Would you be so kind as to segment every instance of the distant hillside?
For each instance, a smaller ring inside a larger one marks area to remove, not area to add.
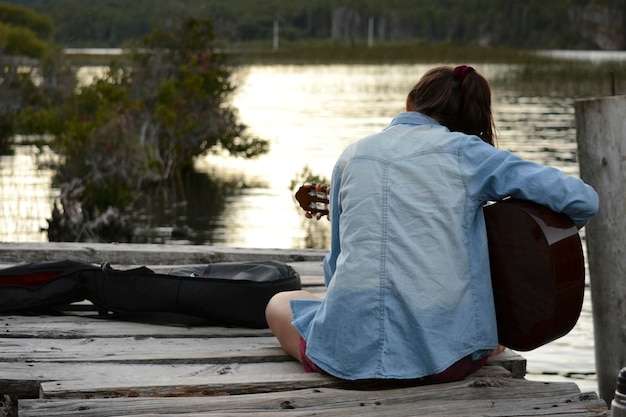
[[[167,26],[177,16],[207,17],[214,20],[217,37],[229,44],[271,45],[275,26],[279,32],[280,42],[327,42],[353,44],[369,42],[381,43],[414,41],[428,43],[444,42],[462,45],[467,44],[529,48],[574,49],[602,49],[613,50],[626,49],[626,2],[622,0],[425,0],[410,2],[402,0],[273,0],[60,0],[14,0],[5,2],[30,7],[51,17],[56,27],[55,41],[69,47],[119,47],[127,40],[141,37],[149,32],[155,23]]]

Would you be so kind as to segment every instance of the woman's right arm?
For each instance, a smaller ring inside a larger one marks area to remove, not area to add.
[[[463,156],[462,169],[468,178],[467,182],[470,194],[480,201],[498,200],[509,196],[520,199],[532,201],[545,206],[556,212],[568,215],[580,229],[597,213],[599,206],[599,198],[595,190],[579,178],[567,175],[558,169],[522,159],[511,152],[498,150],[478,139],[471,139],[464,149]]]

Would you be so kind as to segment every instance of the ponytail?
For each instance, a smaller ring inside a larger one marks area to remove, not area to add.
[[[477,136],[487,143],[494,145],[495,139],[495,129],[491,111],[491,91],[488,83],[484,77],[476,72],[474,67],[463,65],[455,68],[447,67],[437,67],[432,69],[425,74],[411,91],[407,101],[410,106],[409,110],[419,112],[433,118],[451,130]]]

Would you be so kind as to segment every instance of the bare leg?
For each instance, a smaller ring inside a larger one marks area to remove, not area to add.
[[[311,299],[318,300],[319,298],[307,291],[300,290],[289,291],[278,293],[271,298],[266,308],[266,319],[271,330],[277,338],[285,352],[301,362],[301,359],[299,350],[300,336],[298,332],[292,324],[292,314],[290,304],[290,300],[295,299]]]

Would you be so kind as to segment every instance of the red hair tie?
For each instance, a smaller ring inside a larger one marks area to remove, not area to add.
[[[462,83],[468,73],[476,71],[473,67],[465,65],[460,65],[462,66],[457,66],[454,70],[453,74],[453,78],[459,82],[460,83]]]

